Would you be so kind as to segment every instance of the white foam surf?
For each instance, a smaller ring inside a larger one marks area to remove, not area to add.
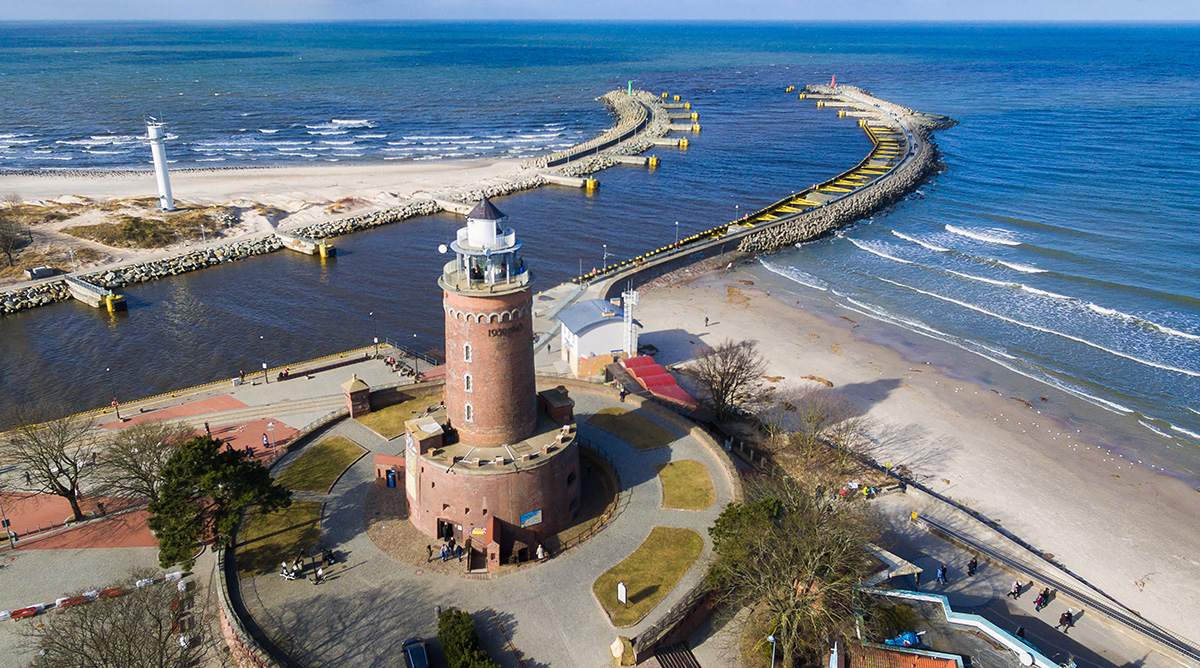
[[[995,262],[1011,269],[1024,273],[1045,273],[1046,270],[1041,269],[1028,265],[996,259]]]
[[[807,287],[823,291],[828,291],[828,286],[824,282],[817,278],[797,269],[776,264],[760,257],[760,264],[766,269],[772,273]]]
[[[915,264],[914,262],[891,255],[879,249],[873,248],[866,243],[849,237],[843,237],[847,240],[860,249],[872,254],[897,262],[905,264]]]
[[[1200,377],[1200,371],[1182,368],[1170,365],[1158,363],[1095,343],[1086,339],[1022,321],[996,313],[970,303],[880,277],[876,279],[946,302],[954,304],[973,311],[1019,326],[1074,341],[1089,347],[1147,366],[1194,377]]]
[[[1021,245],[1021,242],[1007,237],[1003,231],[990,229],[982,230],[961,228],[947,223],[944,227],[948,232],[980,241],[997,244],[1014,246]]]
[[[915,243],[927,249],[937,252],[949,252],[950,249],[935,245],[894,230],[892,230],[892,234],[900,238],[910,242]]]

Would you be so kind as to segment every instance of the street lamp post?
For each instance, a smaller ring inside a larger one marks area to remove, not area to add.
[[[419,382],[419,372],[417,352],[415,348],[418,335],[414,332],[413,336],[414,340],[411,351],[413,360],[413,365],[414,383]]]
[[[678,245],[679,239],[679,221],[675,221],[675,244]]]
[[[369,312],[369,316],[371,319],[373,331],[374,357],[378,358],[378,347],[379,341],[377,329],[377,323],[374,319],[374,311]]]
[[[115,391],[115,383],[112,376],[110,367],[106,367],[105,370],[110,383],[110,389],[112,396],[112,405],[115,409],[117,420],[121,422],[121,417],[119,411],[119,403]]]
[[[268,385],[269,381],[267,373],[267,363],[265,359],[265,348],[264,335],[259,335],[260,345],[260,355],[261,365],[264,376],[264,383]]]
[[[268,431],[270,435],[270,443],[272,448],[272,452],[273,456],[277,454],[276,443],[274,440],[273,434],[274,422],[272,421],[267,424]]]
[[[0,527],[2,527],[10,544],[10,550],[15,550],[15,545],[14,534],[10,528],[10,523],[3,510],[2,504],[0,504]]]
[[[77,273],[77,269],[76,266],[74,253],[73,249],[67,249],[70,255],[72,266],[72,273],[73,275]]]
[[[772,635],[768,635],[767,639],[772,645],[771,668],[774,668],[775,663],[776,643],[776,638]]]
[[[607,268],[607,258],[608,254],[607,249],[607,244],[602,244],[603,249],[602,268]]]

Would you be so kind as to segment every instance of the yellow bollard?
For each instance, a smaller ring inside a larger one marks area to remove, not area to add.
[[[679,148],[685,150],[689,147],[689,140],[685,138],[679,139]]]
[[[686,110],[690,110],[690,102],[686,102],[685,104],[684,102],[684,109]]]
[[[595,190],[598,186],[598,180],[592,177],[590,177],[585,180],[585,189],[590,192]]]
[[[668,97],[668,93],[667,92],[663,92],[661,95],[663,99],[666,99]]]
[[[114,312],[113,295],[106,295],[105,300],[107,311],[111,313]]]
[[[692,132],[695,133],[699,133],[701,128],[699,124],[695,122],[692,126]]]
[[[650,156],[648,159],[648,166],[652,169],[657,168],[660,159],[656,156]]]
[[[693,112],[691,115],[691,119],[693,122],[698,121],[698,112]]]
[[[806,94],[802,93],[800,93],[797,99],[801,100],[806,99]]]
[[[839,110],[838,115],[839,118],[845,117],[846,115],[846,111],[844,110]]]
[[[817,103],[817,108],[823,108],[824,106],[824,101],[822,100],[818,100]]]
[[[678,95],[674,95],[673,98],[673,100],[677,102],[680,101],[680,96]]]
[[[328,256],[328,247],[326,242],[322,241],[319,245],[319,254],[322,259],[326,259]]]

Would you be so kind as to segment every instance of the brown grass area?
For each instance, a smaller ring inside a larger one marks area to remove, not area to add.
[[[342,436],[334,436],[325,439],[305,450],[277,479],[278,483],[294,491],[308,491],[316,493],[327,493],[343,471],[366,453],[365,449]]]
[[[69,253],[64,249],[53,248],[47,249],[31,249],[27,247],[14,252],[14,266],[9,267],[6,259],[0,254],[0,279],[15,278],[25,279],[24,269],[40,266],[49,266],[57,269],[59,273],[69,273],[71,269],[71,261]],[[101,257],[101,253],[95,249],[88,247],[75,248],[75,260],[78,265],[97,260]]]
[[[41,206],[30,204],[21,204],[11,207],[5,207],[1,213],[6,217],[21,225],[34,226],[41,224],[61,221],[85,213],[88,208],[86,204],[61,204]]]
[[[593,591],[615,627],[623,627],[635,624],[648,614],[674,587],[701,554],[704,543],[700,535],[688,528],[655,527],[642,545],[624,560],[600,576],[593,585]],[[617,584],[623,581],[627,588],[627,605],[617,601]]]
[[[404,425],[405,421],[413,419],[431,405],[440,401],[440,394],[426,394],[355,418],[361,424],[389,440],[403,434],[405,430]]]
[[[604,430],[624,440],[639,450],[647,450],[669,445],[674,439],[673,435],[666,429],[648,419],[620,407],[608,407],[600,410],[589,419],[587,423]]]
[[[150,197],[142,210],[144,198],[130,200],[115,200],[96,206],[103,211],[120,212],[110,218],[108,222],[71,226],[62,230],[68,234],[118,248],[161,248],[183,241],[190,241],[217,236],[223,224],[218,221],[217,216],[230,211],[224,207],[184,207],[174,212],[164,212],[153,210],[158,200]]]
[[[671,462],[658,468],[658,475],[663,487],[663,507],[668,509],[701,510],[710,507],[715,501],[715,491],[713,482],[708,470],[701,462],[694,460],[682,460]]]
[[[267,514],[255,511],[248,515],[238,534],[237,565],[241,578],[270,572],[277,569],[282,561],[291,562],[300,551],[308,552],[321,540],[320,523],[322,504],[317,502],[294,500],[289,507],[279,512]]]

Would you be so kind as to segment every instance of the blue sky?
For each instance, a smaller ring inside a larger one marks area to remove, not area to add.
[[[689,0],[587,0],[570,2],[561,0],[141,0],[0,0],[0,20],[215,20],[294,21],[359,20],[677,20],[892,21],[905,20],[934,21],[1196,21],[1200,20],[1200,0]]]

